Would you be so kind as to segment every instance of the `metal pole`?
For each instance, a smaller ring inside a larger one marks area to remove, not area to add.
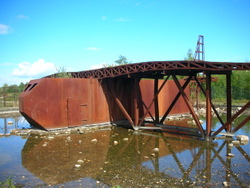
[[[154,94],[155,98],[154,102],[155,116],[155,122],[158,123],[159,123],[159,111],[158,96],[158,80],[156,77],[154,80]]]
[[[212,122],[211,105],[211,75],[210,73],[206,73],[206,138],[208,141],[211,134],[211,126]]]
[[[226,87],[227,91],[226,89],[227,93],[227,121],[229,121],[231,119],[232,115],[232,95],[231,90],[232,92],[231,87],[231,73],[232,72],[226,74]],[[227,132],[231,132],[231,123],[227,125],[226,130]]]
[[[139,122],[139,108],[138,103],[139,102],[138,99],[139,92],[138,94],[139,90],[139,82],[138,78],[135,78],[134,81],[134,97],[133,95],[134,101],[133,99],[134,105],[133,104],[134,108],[134,122],[135,126],[137,126]]]

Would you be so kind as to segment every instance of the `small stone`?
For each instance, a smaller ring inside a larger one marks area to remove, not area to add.
[[[93,143],[97,143],[97,139],[92,139],[91,142]]]
[[[79,164],[75,164],[76,169],[77,168],[80,168],[82,166]]]
[[[114,141],[114,145],[117,145],[118,143],[118,141]]]
[[[49,141],[50,140],[54,139],[54,137],[52,136],[48,136]]]
[[[237,136],[237,140],[239,140],[241,142],[248,142],[249,141],[249,137],[245,135],[237,135],[236,138]]]
[[[228,185],[228,184],[225,180],[223,183],[223,186],[227,187]]]
[[[159,152],[159,148],[155,148],[154,147],[153,152]]]
[[[8,121],[7,123],[8,125],[12,125],[13,123],[13,121]]]
[[[229,143],[228,146],[230,148],[232,148],[234,146],[233,143]]]
[[[150,155],[153,157],[155,157],[155,154],[153,153]]]
[[[84,161],[80,159],[76,162],[79,163],[84,163]]]
[[[230,153],[229,154],[228,152],[227,157],[234,157],[234,154]]]
[[[77,129],[77,130],[79,134],[83,134],[85,132],[81,129]]]
[[[235,145],[240,145],[240,141],[236,140],[237,141],[232,141],[232,144]]]
[[[123,141],[128,141],[128,138],[124,138]]]

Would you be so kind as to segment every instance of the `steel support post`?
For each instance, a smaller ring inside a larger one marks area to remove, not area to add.
[[[224,123],[219,114],[212,102],[211,101],[212,108],[216,115],[222,125],[224,125]],[[195,78],[196,83],[198,84],[199,88],[206,97],[206,91],[205,90],[197,78]]]
[[[212,119],[211,108],[212,110],[211,105],[212,107],[211,102],[211,75],[210,73],[206,73],[206,140],[208,141],[211,134],[211,129]]]
[[[231,119],[232,115],[232,95],[231,91],[232,93],[231,86],[231,73],[232,72],[226,74],[226,84],[227,100],[227,121],[229,121]],[[231,123],[227,125],[226,130],[227,132],[231,132]]]
[[[156,77],[154,80],[154,94],[155,98],[154,102],[155,116],[155,123],[159,123],[159,111],[158,96],[158,80]]]
[[[139,121],[139,125],[140,127],[143,123],[145,117],[146,117],[150,110],[152,106],[153,105],[156,98],[160,92],[163,88],[170,76],[169,74],[162,84],[157,92],[154,96],[151,102],[143,116],[140,122]]]
[[[139,100],[138,101],[139,95],[139,80],[140,79],[136,78],[134,80],[134,88],[133,92],[134,90],[133,97],[133,104],[134,102],[133,106],[134,110],[133,108],[134,116],[134,125],[137,126],[139,122],[139,104],[138,106]]]

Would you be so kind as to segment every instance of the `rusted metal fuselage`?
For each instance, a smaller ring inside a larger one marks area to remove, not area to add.
[[[100,80],[88,78],[44,78],[30,81],[23,92],[20,96],[20,112],[27,120],[33,126],[48,130],[53,129],[79,126],[99,123],[112,122],[116,122],[122,120],[130,120],[134,125],[138,124],[139,120],[144,117],[146,109],[145,106],[148,106],[154,97],[154,80],[140,80],[138,83],[135,78],[109,78]],[[178,89],[171,79],[164,86],[158,96],[157,116],[162,116],[178,92]],[[184,101],[180,98],[171,112],[172,113],[184,113],[188,112],[188,108],[184,105]],[[155,115],[155,107],[149,109],[149,115]],[[164,80],[159,80],[159,86],[163,81]]]

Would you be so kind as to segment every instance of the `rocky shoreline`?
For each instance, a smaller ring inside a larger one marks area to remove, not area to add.
[[[21,115],[19,111],[19,108],[3,108],[1,109],[0,110],[0,118],[4,118],[16,116],[20,116]]]

